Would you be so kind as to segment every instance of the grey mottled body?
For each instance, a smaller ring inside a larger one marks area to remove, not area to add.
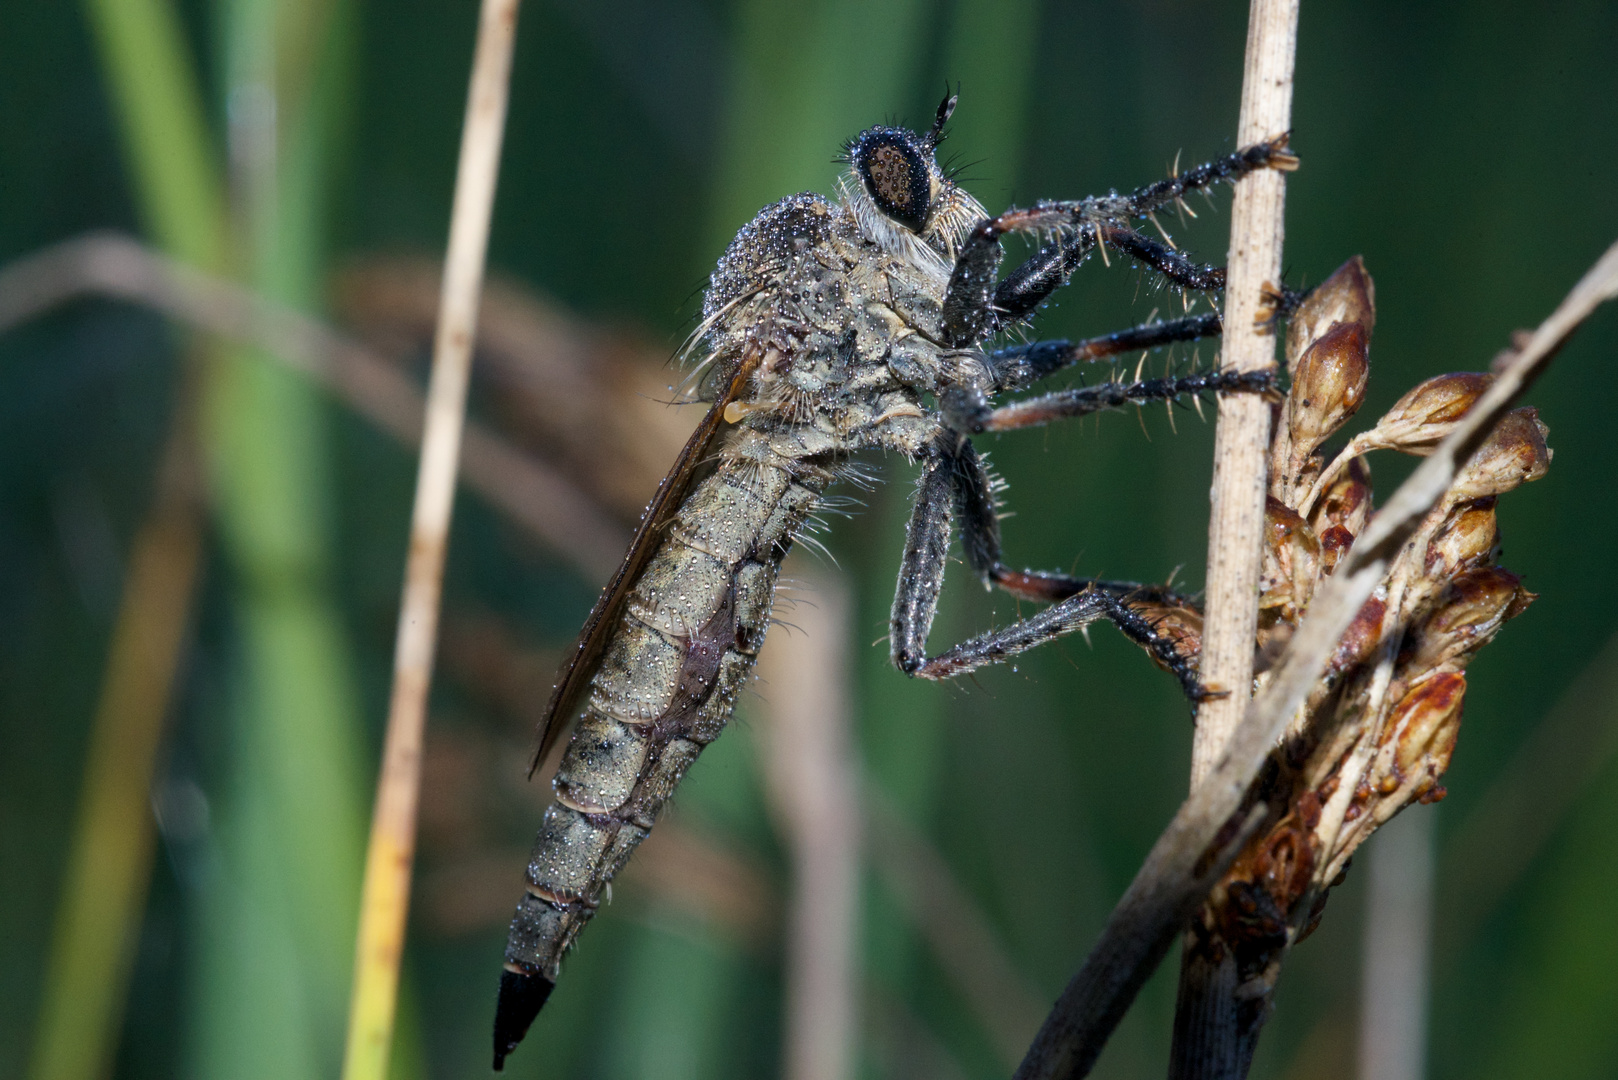
[[[689,494],[629,597],[591,684],[587,704],[555,778],[556,801],[548,808],[527,868],[528,888],[511,926],[505,963],[554,981],[561,959],[693,760],[722,731],[766,633],[779,565],[845,456],[863,447],[882,446],[914,456],[939,430],[918,396],[981,365],[981,352],[947,349],[935,340],[956,231],[935,249],[888,251],[862,232],[854,206],[801,194],[769,207],[742,231],[715,272],[705,308],[716,365],[735,365],[748,353],[757,357],[749,392],[727,406],[734,425],[721,442],[716,469]],[[968,222],[983,212],[962,193],[960,220]]]

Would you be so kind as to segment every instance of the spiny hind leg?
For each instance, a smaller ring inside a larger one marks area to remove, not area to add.
[[[1162,631],[1146,607],[1188,603],[1187,599],[1167,590],[1140,585],[1009,570],[1002,562],[992,484],[969,442],[939,443],[928,460],[917,491],[890,622],[890,647],[894,665],[909,675],[931,679],[949,678],[1004,660],[1104,618],[1145,649],[1179,680],[1188,697],[1199,701],[1207,694],[1197,679],[1195,660],[1182,649],[1182,637]],[[963,547],[969,567],[985,582],[1024,598],[1056,601],[1034,616],[979,636],[934,656],[926,655],[926,644],[942,587],[953,519],[961,519]]]
[[[1125,583],[1095,582],[1091,587],[1028,618],[971,639],[919,663],[910,674],[931,679],[942,679],[964,674],[993,663],[1001,663],[1036,646],[1087,627],[1104,618],[1118,628],[1125,636],[1148,651],[1155,660],[1178,679],[1187,697],[1196,703],[1211,695],[1197,679],[1197,665],[1177,648],[1179,638],[1160,632],[1158,622],[1132,603],[1131,594],[1117,595]]]

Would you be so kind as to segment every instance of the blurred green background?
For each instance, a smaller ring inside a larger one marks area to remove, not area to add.
[[[115,1077],[333,1077],[339,1062],[361,849],[386,698],[414,456],[268,356],[195,342],[155,314],[106,300],[83,300],[0,336],[0,1077],[52,1075],[38,1049],[52,947],[112,633],[179,400],[195,399],[209,496],[197,582],[148,803],[160,825],[129,957],[128,999],[70,1009],[75,1022],[114,1017],[107,1067]],[[1129,187],[1233,148],[1246,6],[901,0],[890,3],[529,0],[522,9],[507,143],[490,250],[492,270],[666,356],[690,328],[707,272],[728,238],[760,205],[799,189],[830,190],[841,140],[884,118],[926,124],[947,80],[963,95],[946,149],[987,207]],[[92,228],[116,227],[311,313],[341,320],[332,275],[362,258],[441,252],[477,5],[429,0],[88,0],[80,4],[0,0],[0,265]],[[1515,328],[1535,325],[1618,232],[1618,8],[1604,2],[1303,5],[1286,260],[1291,284],[1311,284],[1358,252],[1377,281],[1379,311],[1366,423],[1422,376],[1483,367]],[[1531,397],[1551,429],[1552,472],[1502,504],[1504,560],[1541,598],[1474,666],[1467,722],[1438,821],[1429,1064],[1432,1077],[1592,1077],[1618,1074],[1618,712],[1610,473],[1618,312],[1587,326]],[[824,538],[855,589],[855,710],[866,770],[971,892],[1036,1001],[1054,998],[1184,792],[1191,730],[1175,686],[1107,629],[951,687],[911,684],[887,667],[884,632],[912,469],[877,460],[889,480]],[[780,1056],[780,945],[667,907],[649,886],[599,916],[510,1071],[516,1077],[770,1076]],[[1212,425],[1152,412],[1006,438],[991,447],[1009,487],[1009,557],[1032,566],[1200,585]],[[522,790],[526,719],[465,662],[435,689],[421,880],[483,857],[510,898],[544,793]],[[874,877],[863,909],[861,1075],[997,1076],[1007,1071],[982,1020],[952,988],[903,905]],[[491,626],[539,696],[599,587],[471,496],[460,500],[446,593],[446,625]],[[481,1076],[506,915],[456,911],[453,874],[442,905],[417,896],[395,1073],[401,1076]],[[1254,1076],[1353,1076],[1363,883],[1351,874],[1317,934],[1292,955]],[[755,699],[682,789],[675,814],[779,896],[788,884],[749,748]],[[1042,337],[1099,334],[1179,302],[1115,263],[1090,262],[1039,321]],[[1166,1063],[1174,977],[1170,966],[1151,983],[1101,1059],[1099,1076],[1160,1076]],[[960,580],[951,584],[934,645],[1013,614]],[[1223,258],[1225,195],[1175,236],[1211,261]],[[1409,465],[1375,460],[1382,498]]]

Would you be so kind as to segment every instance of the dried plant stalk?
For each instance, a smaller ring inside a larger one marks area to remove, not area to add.
[[[1192,788],[1206,780],[1249,704],[1253,675],[1253,639],[1258,617],[1258,585],[1263,538],[1266,466],[1270,440],[1270,404],[1256,395],[1232,395],[1221,400],[1216,432],[1206,598],[1199,677],[1206,686],[1225,693],[1200,705],[1192,752]],[[1273,322],[1266,324],[1265,298],[1281,277],[1284,218],[1285,172],[1268,170],[1237,182],[1233,205],[1223,325],[1222,364],[1245,372],[1274,366]],[[1182,965],[1170,1068],[1171,1078],[1215,1078],[1243,1074],[1240,1048],[1233,1040],[1234,980],[1222,958],[1195,954],[1188,945]],[[1300,0],[1251,0],[1237,143],[1244,146],[1289,130]]]
[[[1316,686],[1345,631],[1387,573],[1391,562],[1496,424],[1597,306],[1618,296],[1618,247],[1615,243],[1499,371],[1493,385],[1372,520],[1313,597],[1308,611],[1205,782],[1197,786],[1166,828],[1111,915],[1101,937],[1052,1010],[1016,1075],[1020,1078],[1085,1076],[1119,1019],[1205,895],[1236,856],[1262,807],[1243,807],[1247,793],[1280,738]]]
[[[1221,399],[1216,433],[1204,635],[1200,677],[1205,686],[1228,692],[1199,707],[1192,768],[1193,786],[1207,776],[1247,705],[1253,669],[1251,643],[1257,619],[1256,591],[1261,548],[1270,421],[1269,404],[1258,395],[1231,395]],[[1222,354],[1223,366],[1249,372],[1275,366],[1274,337],[1265,306],[1266,290],[1281,279],[1285,171],[1269,169],[1247,175],[1235,183],[1227,277]],[[1289,130],[1299,0],[1252,0],[1237,145],[1257,144]]]
[[[768,722],[759,728],[772,809],[791,853],[793,872],[786,946],[786,1009],[782,1075],[788,1080],[841,1080],[856,1075],[859,983],[857,955],[861,832],[859,777],[852,732],[847,677],[851,601],[845,583],[827,573],[807,572],[800,559],[793,576],[810,581],[815,600],[793,613],[802,633],[775,638],[762,653],[760,677],[768,707]]]
[[[345,1080],[382,1080],[391,1044],[415,840],[423,730],[441,596],[442,578],[457,471],[472,350],[505,117],[518,0],[483,0],[457,175],[438,328],[428,399],[396,649],[393,691],[363,888],[345,1072]]]
[[[1354,849],[1411,800],[1435,801],[1455,743],[1469,659],[1532,599],[1514,576],[1491,565],[1499,543],[1494,511],[1495,497],[1544,473],[1551,456],[1532,408],[1508,413],[1398,553],[1387,579],[1360,611],[1267,769],[1256,793],[1271,824],[1249,844],[1213,893],[1187,939],[1187,970],[1219,971],[1221,1024],[1218,1075],[1245,1076],[1287,949],[1311,931]],[[1355,258],[1322,284],[1299,309],[1288,336],[1288,362],[1294,377],[1274,443],[1256,653],[1273,656],[1294,631],[1317,590],[1368,526],[1371,504],[1369,473],[1358,457],[1327,470],[1318,449],[1357,409],[1364,397],[1375,308],[1371,280]],[[1464,417],[1492,381],[1488,375],[1459,374],[1431,378],[1404,396],[1368,434],[1349,442],[1425,454]]]

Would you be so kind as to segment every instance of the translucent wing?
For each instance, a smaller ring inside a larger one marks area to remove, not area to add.
[[[758,364],[758,355],[749,349],[686,444],[646,510],[625,557],[589,615],[573,650],[561,669],[550,700],[538,726],[539,744],[530,765],[529,776],[537,770],[566,729],[596,668],[625,601],[660,542],[661,533],[681,505],[716,433],[723,423],[726,407],[740,395]]]

